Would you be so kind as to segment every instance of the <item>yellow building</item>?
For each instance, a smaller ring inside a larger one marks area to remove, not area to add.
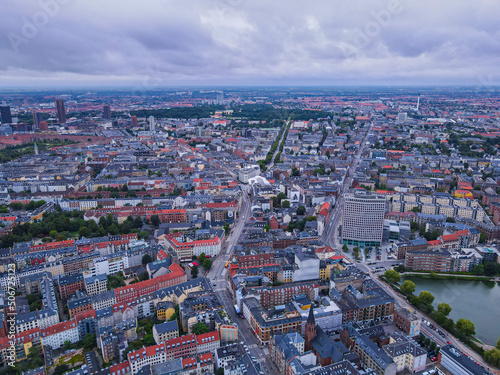
[[[458,198],[471,198],[473,197],[472,193],[468,190],[461,189],[457,189],[455,192],[455,197]]]
[[[175,312],[175,306],[173,302],[169,301],[162,301],[157,303],[157,319],[161,321],[165,321],[170,319],[173,315]]]

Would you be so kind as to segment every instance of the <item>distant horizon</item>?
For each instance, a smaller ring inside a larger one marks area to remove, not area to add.
[[[274,85],[270,84],[254,85],[249,84],[245,85],[189,85],[158,86],[153,88],[146,88],[142,90],[145,93],[166,90],[189,89],[198,89],[202,90],[211,89],[262,89],[319,89],[323,90],[327,89],[356,88],[389,88],[393,89],[404,88],[424,88],[428,89],[437,88],[462,88],[466,89],[471,88],[480,89],[487,91],[493,88],[500,89],[500,85],[490,85],[486,86],[477,84],[342,84],[336,85],[332,84],[326,85]],[[137,85],[94,86],[72,85],[57,85],[53,86],[0,86],[0,91],[23,90],[45,91],[46,90],[88,90],[92,89],[97,90],[127,90],[139,89]]]

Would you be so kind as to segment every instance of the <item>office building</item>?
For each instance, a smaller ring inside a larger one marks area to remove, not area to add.
[[[105,105],[103,108],[103,118],[107,120],[110,120],[111,118],[111,110],[109,105]]]
[[[33,114],[34,130],[39,130],[40,128],[40,123],[44,121],[44,117],[42,112],[33,112]]]
[[[473,360],[453,346],[451,345],[445,345],[440,350],[437,364],[439,364],[452,374],[457,375],[485,375],[490,373],[489,371],[473,361]]]
[[[155,120],[154,116],[150,116],[148,119],[149,125],[149,129],[151,132],[155,132]]]
[[[57,115],[58,122],[61,123],[66,123],[66,113],[64,103],[65,102],[61,99],[56,99],[55,103]]]
[[[407,121],[407,113],[403,112],[399,113],[398,112],[397,121],[395,122],[400,123],[405,123],[403,122]]]
[[[357,192],[353,194],[346,194],[342,226],[342,239],[344,244],[359,246],[363,247],[370,246],[380,246],[382,242],[386,201],[384,196],[362,192]]]
[[[0,106],[0,116],[2,124],[8,124],[12,123],[12,118],[11,113],[10,106]]]

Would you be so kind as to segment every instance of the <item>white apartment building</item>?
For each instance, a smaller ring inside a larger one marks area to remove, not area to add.
[[[346,194],[345,201],[342,225],[342,240],[344,244],[364,247],[367,246],[380,246],[382,242],[384,218],[386,204],[386,200],[384,196],[380,195],[371,194],[363,192],[358,192],[353,194]]]

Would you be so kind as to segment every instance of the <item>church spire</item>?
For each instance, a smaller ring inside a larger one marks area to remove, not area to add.
[[[307,351],[312,350],[312,345],[311,341],[315,338],[317,334],[316,329],[316,325],[312,305],[311,305],[305,327],[305,333],[304,337],[305,341],[305,350]]]
[[[312,304],[309,311],[308,319],[307,317],[307,322],[308,324],[312,324],[314,326],[316,325],[314,316]]]

